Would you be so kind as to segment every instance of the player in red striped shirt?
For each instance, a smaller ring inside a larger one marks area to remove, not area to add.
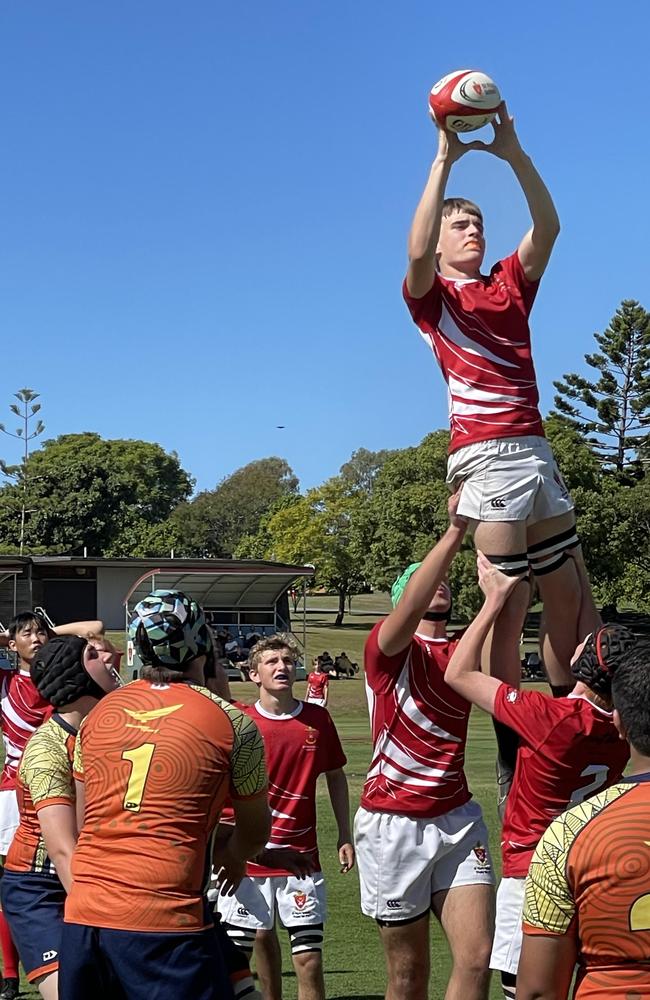
[[[514,1000],[522,937],[521,929],[525,879],[536,846],[549,824],[564,810],[619,780],[629,758],[629,746],[621,740],[614,722],[611,695],[612,678],[622,657],[636,644],[633,634],[617,625],[604,626],[578,646],[572,664],[574,688],[568,696],[555,699],[537,690],[520,690],[479,672],[482,644],[511,591],[518,585],[527,592],[528,582],[502,574],[479,553],[479,583],[486,597],[483,607],[458,644],[447,670],[447,682],[456,692],[514,730],[520,741],[514,778],[505,811],[501,844],[504,871],[497,896],[496,930],[490,965],[501,973],[504,1000]]]
[[[469,519],[477,545],[502,571],[516,575],[533,568],[545,610],[546,632],[541,641],[543,659],[551,684],[559,688],[569,683],[568,664],[579,639],[596,627],[597,617],[576,533],[574,506],[543,432],[531,346],[529,315],[561,225],[552,198],[529,156],[523,151],[504,102],[500,107],[491,145],[478,141],[464,143],[453,133],[438,129],[438,151],[409,233],[409,265],[403,293],[414,321],[433,351],[448,386],[451,430],[448,482],[456,488],[463,483],[459,514]],[[527,202],[533,224],[514,253],[494,265],[487,276],[480,272],[486,250],[482,212],[471,200],[444,197],[451,168],[468,150],[486,151],[510,164]],[[516,687],[520,677],[519,642],[526,608],[517,600],[508,603],[497,620],[485,654],[491,673]],[[497,728],[501,751],[514,766],[513,740]]]
[[[254,719],[264,739],[269,780],[269,804],[272,815],[271,835],[264,851],[247,864],[246,876],[237,887],[234,896],[221,893],[216,904],[224,924],[234,943],[249,954],[255,944],[258,975],[266,1000],[280,1000],[282,993],[281,963],[277,941],[273,932],[277,914],[289,935],[300,1000],[325,1000],[322,961],[323,928],[326,915],[325,884],[319,858],[316,825],[316,780],[324,773],[338,830],[338,855],[342,871],[347,872],[354,866],[354,849],[351,842],[347,780],[343,770],[346,760],[333,720],[324,708],[295,699],[293,692],[298,649],[293,638],[281,634],[261,640],[251,651],[249,675],[259,687],[260,699],[254,706],[240,706]]]
[[[450,499],[450,527],[423,562],[410,567],[393,586],[394,611],[373,629],[365,647],[364,662],[373,741],[372,759],[355,823],[355,841],[360,878],[362,911],[377,921],[387,964],[390,1000],[427,1000],[429,973],[429,923],[432,910],[446,934],[454,962],[446,996],[473,1000],[486,1000],[489,987],[489,959],[493,929],[494,881],[488,847],[488,837],[479,805],[471,799],[463,768],[470,704],[445,684],[445,670],[458,640],[447,635],[446,624],[451,612],[451,595],[445,575],[465,536],[466,522],[457,516],[458,494]]]

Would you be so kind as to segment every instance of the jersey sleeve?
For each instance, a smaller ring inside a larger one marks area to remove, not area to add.
[[[325,715],[324,726],[323,754],[322,759],[321,773],[341,769],[347,762],[347,758],[343,750],[335,724],[326,709],[322,709]]]
[[[537,750],[546,740],[559,721],[558,712],[558,702],[541,692],[518,689],[502,683],[496,693],[494,707],[494,718],[513,729],[527,745]]]
[[[593,837],[598,835],[590,825],[595,817],[630,789],[623,784],[615,784],[567,810],[553,821],[542,837],[534,853],[526,880],[523,914],[524,929],[529,933],[566,934],[575,927],[576,906],[575,897],[583,891],[573,883],[579,882],[579,864],[575,860],[575,853],[579,848],[579,837],[588,826]]]
[[[253,719],[230,705],[229,715],[234,729],[234,741],[231,753],[231,795],[235,799],[253,798],[266,791],[267,785],[267,777],[263,738]]]
[[[567,876],[568,854],[572,841],[573,828],[568,818],[569,814],[565,813],[552,822],[536,848],[525,884],[525,895],[523,915],[524,929],[530,933],[540,932],[548,934],[563,935],[569,931],[575,915],[576,908]]]
[[[36,812],[49,805],[74,802],[75,798],[73,780],[64,746],[55,736],[41,732],[38,739],[29,741],[25,750],[20,767],[21,780],[28,790]]]
[[[83,782],[84,780],[83,754],[82,745],[82,737],[84,720],[83,719],[75,740],[73,760],[73,776],[75,780]]]
[[[431,289],[421,298],[416,298],[409,294],[406,279],[404,280],[402,288],[403,296],[412,318],[420,329],[423,323],[433,326],[437,324],[440,315],[442,299],[440,281],[436,272]]]
[[[381,650],[378,643],[378,635],[382,620],[375,624],[368,637],[364,650],[364,668],[367,681],[373,692],[383,693],[391,690],[400,674],[409,653],[410,647],[392,656],[386,656]]]
[[[540,280],[530,281],[525,274],[517,250],[508,257],[498,262],[492,270],[492,276],[500,275],[510,289],[515,291],[521,299],[527,318],[531,311],[538,291]]]

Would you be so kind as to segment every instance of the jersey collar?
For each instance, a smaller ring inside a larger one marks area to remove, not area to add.
[[[78,730],[60,716],[58,712],[54,712],[52,715],[52,719],[62,728],[71,735],[76,736],[78,732]]]
[[[299,700],[297,706],[291,713],[275,714],[269,712],[262,707],[260,702],[258,699],[254,707],[261,716],[267,719],[275,721],[282,721],[297,717],[302,711],[304,703]]]

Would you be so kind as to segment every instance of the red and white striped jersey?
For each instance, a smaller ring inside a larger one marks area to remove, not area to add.
[[[403,292],[408,308],[424,339],[432,349],[448,387],[450,427],[451,431],[450,452],[476,442],[507,437],[544,434],[538,406],[539,398],[531,352],[531,339],[528,321],[539,283],[528,281],[516,252],[495,265],[486,279],[452,279],[436,274],[432,288],[420,300],[410,296],[404,281]]]
[[[379,621],[370,633],[364,652],[365,677],[373,744],[373,753],[360,804],[370,811],[392,812],[407,816],[428,818],[441,815],[467,802],[471,797],[464,772],[464,760],[470,705],[444,682],[444,674],[458,640],[448,638],[435,640],[416,634],[407,649],[392,657],[382,654],[378,644]]]
[[[1,672],[0,701],[2,734],[5,750],[5,760],[0,781],[0,790],[15,789],[17,769],[25,747],[30,737],[52,714],[52,706],[42,698],[32,681],[28,671],[3,671]]]
[[[272,819],[272,828],[267,848],[289,848],[298,852],[311,854],[315,869],[320,870],[316,824],[316,785],[318,775],[343,768],[346,760],[335,725],[326,709],[316,705],[298,701],[294,711],[286,715],[273,715],[264,710],[259,702],[243,710],[255,720],[264,740],[268,775],[268,796]],[[287,869],[269,867],[249,861],[246,871],[249,876],[262,877],[291,874]]]

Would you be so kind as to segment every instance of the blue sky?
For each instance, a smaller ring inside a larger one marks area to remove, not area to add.
[[[105,437],[138,437],[175,451],[203,489],[255,457],[285,456],[307,488],[334,474],[355,448],[406,447],[447,422],[444,385],[401,300],[407,230],[435,150],[435,133],[426,113],[427,92],[436,79],[455,68],[473,66],[493,75],[516,118],[518,131],[555,197],[564,229],[533,311],[534,352],[544,412],[552,405],[552,380],[578,368],[622,298],[637,298],[649,309],[647,60],[650,8],[641,1],[482,5],[465,14],[458,5],[386,0],[302,0],[237,4],[200,0],[93,3],[7,0],[0,8],[0,77],[2,140],[0,163],[0,319],[3,348],[0,421],[13,391],[26,384],[41,392],[47,436],[93,429]],[[473,198],[484,208],[490,262],[513,250],[528,223],[523,198],[506,163],[473,152],[454,168],[448,192]],[[13,461],[12,442],[0,443],[0,454]]]

